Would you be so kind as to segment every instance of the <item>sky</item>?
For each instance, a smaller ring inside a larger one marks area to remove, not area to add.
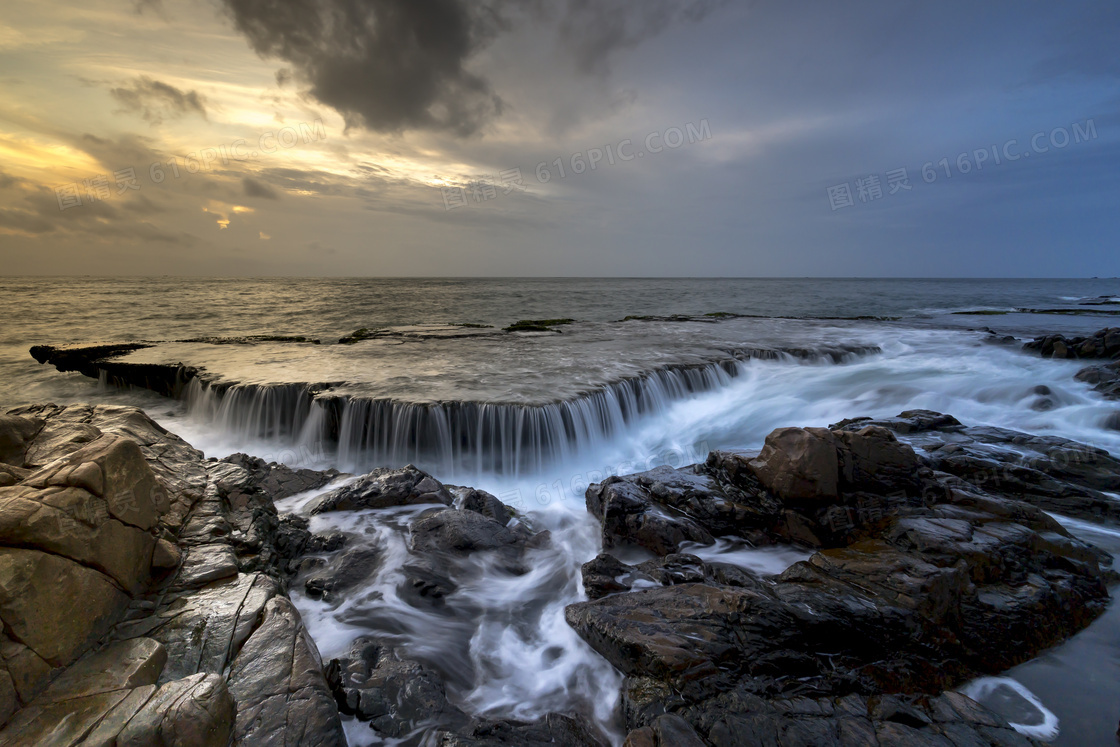
[[[1120,2],[740,2],[733,0],[240,0],[5,0],[0,6],[0,274],[263,276],[716,276],[1113,277],[1120,273]]]

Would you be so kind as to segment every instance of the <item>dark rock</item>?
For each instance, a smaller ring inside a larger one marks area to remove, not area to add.
[[[346,545],[347,539],[345,534],[341,532],[333,530],[325,533],[311,535],[305,547],[305,551],[309,553],[326,553],[335,552],[341,549]]]
[[[441,734],[440,747],[553,747],[558,744],[567,747],[605,747],[606,743],[583,719],[561,714],[550,713],[537,722],[523,722],[512,720],[479,719],[456,734]]]
[[[0,462],[9,465],[19,468],[24,467],[27,450],[29,445],[42,428],[43,424],[41,420],[10,415],[0,415]]]
[[[470,719],[463,712],[448,701],[443,683],[437,674],[393,649],[380,646],[374,639],[362,637],[353,641],[349,657],[330,661],[326,670],[327,681],[338,703],[340,711],[365,721],[384,738],[400,739],[420,730],[440,728],[457,730],[465,726]]]
[[[341,553],[330,561],[326,567],[317,571],[305,580],[304,587],[308,596],[326,601],[333,601],[342,593],[357,587],[374,575],[380,566],[380,552],[374,547],[357,547]]]
[[[453,491],[460,497],[460,509],[472,511],[483,515],[504,525],[516,516],[516,512],[490,493],[472,488],[460,488]]]
[[[312,514],[343,510],[372,509],[408,505],[436,504],[451,505],[453,497],[447,488],[430,476],[411,465],[398,469],[377,469],[353,482],[326,495],[310,509]]]
[[[1061,335],[1051,335],[1037,338],[1023,345],[1023,349],[1040,353],[1044,357],[1049,357],[1066,359],[1081,358],[1115,359],[1120,357],[1120,328],[1104,328],[1091,335],[1068,338]]]

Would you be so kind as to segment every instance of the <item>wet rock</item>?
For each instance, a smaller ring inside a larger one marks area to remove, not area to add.
[[[1023,345],[1024,350],[1039,352],[1043,357],[1064,358],[1081,358],[1085,359],[1098,358],[1107,359],[1120,357],[1120,328],[1105,328],[1087,336],[1066,337],[1061,335],[1050,335],[1037,338]]]
[[[343,552],[330,560],[327,566],[317,571],[305,580],[304,587],[309,597],[332,601],[345,592],[357,587],[374,575],[380,566],[380,553],[376,548],[366,547],[358,547]]]
[[[707,747],[708,743],[700,737],[689,723],[677,715],[671,714],[662,714],[652,721],[650,726],[643,727],[628,734],[623,747]]]
[[[505,551],[523,548],[531,537],[530,532],[507,528],[504,524],[472,511],[452,509],[443,509],[425,513],[410,525],[410,544],[413,554],[443,553],[462,556],[479,551]]]
[[[115,632],[117,637],[123,639],[143,635],[158,640],[168,650],[168,663],[165,668],[164,681],[186,677],[200,672],[221,673],[225,671],[259,623],[266,603],[281,592],[276,582],[264,574],[243,574],[235,578],[219,581],[197,590],[186,590],[171,594],[156,614],[119,624]]]
[[[238,561],[231,546],[223,543],[213,543],[188,548],[175,584],[181,588],[199,587],[218,580],[237,576],[239,571]]]
[[[347,538],[345,534],[339,531],[332,530],[324,533],[311,535],[304,550],[309,553],[328,553],[335,552],[343,548],[347,542]]]
[[[604,747],[607,743],[583,720],[572,716],[551,713],[536,722],[523,722],[512,720],[499,720],[483,719],[477,720],[457,734],[442,734],[439,743],[442,747],[552,747],[556,745],[575,747]]]
[[[152,553],[155,540],[150,533],[125,524],[110,516],[106,502],[99,497],[79,488],[52,487],[39,490],[23,486],[0,488],[0,544],[40,549],[65,557],[105,573],[131,594],[145,590],[149,580]]]
[[[766,437],[764,446],[758,457],[748,465],[766,488],[784,500],[829,500],[838,496],[840,474],[836,440],[831,431],[819,428],[778,428]]]
[[[490,493],[472,488],[459,488],[453,490],[459,500],[459,508],[481,514],[504,525],[516,516],[516,512]]]
[[[159,571],[165,571],[177,568],[182,559],[182,555],[178,548],[172,543],[165,539],[161,539],[156,542],[152,555],[152,568]]]
[[[311,744],[344,747],[346,743],[339,718],[337,706],[325,679],[319,654],[290,601],[283,597],[274,597],[266,604],[260,624],[243,646],[232,664],[229,676],[229,689],[237,705],[235,740],[247,744]]]
[[[1075,375],[1076,379],[1093,385],[1093,389],[1109,399],[1120,399],[1120,362],[1110,364],[1093,366],[1082,369]]]
[[[53,703],[118,690],[136,688],[156,683],[167,661],[167,651],[158,641],[142,637],[112,644],[77,661],[60,676],[53,681],[43,694],[36,699],[37,704]]]
[[[199,674],[170,682],[160,687],[128,721],[115,738],[116,747],[146,747],[150,745],[198,745],[202,747],[223,747],[229,744],[233,730],[236,706],[224,680],[217,674]]]
[[[311,508],[311,514],[317,514],[330,511],[384,508],[407,505],[439,504],[451,505],[453,497],[447,488],[430,476],[411,465],[399,469],[378,469],[326,495]]]
[[[401,739],[421,729],[443,728],[457,731],[470,720],[463,712],[448,701],[443,683],[437,674],[393,649],[380,646],[374,639],[365,637],[354,640],[348,657],[331,661],[326,670],[326,677],[341,711],[365,721],[384,738]]]
[[[706,545],[714,543],[714,538],[704,527],[679,510],[660,504],[649,488],[633,480],[611,477],[603,482],[588,487],[586,498],[588,511],[602,523],[603,544],[606,549],[632,543],[658,554],[666,554],[677,551],[684,542],[695,542]]]

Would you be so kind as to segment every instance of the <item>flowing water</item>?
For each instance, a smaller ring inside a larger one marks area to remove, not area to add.
[[[1120,452],[1120,433],[1103,425],[1118,408],[1072,378],[1080,364],[1040,359],[988,341],[981,326],[1011,335],[1088,331],[1111,325],[1113,305],[1081,305],[1120,294],[1118,280],[928,281],[864,280],[363,280],[0,279],[0,404],[85,401],[136,404],[212,457],[240,450],[293,464],[338,467],[355,473],[412,461],[445,482],[486,489],[520,510],[535,529],[550,529],[552,545],[534,552],[529,574],[513,576],[480,557],[458,571],[459,588],[440,612],[415,608],[398,594],[402,566],[408,562],[407,524],[422,508],[316,516],[312,529],[341,529],[380,549],[382,568],[368,586],[334,604],[293,595],[325,658],[344,653],[352,637],[372,632],[440,671],[454,701],[470,713],[530,718],[552,710],[584,712],[619,739],[613,718],[621,677],[564,624],[563,607],[581,597],[579,566],[598,552],[597,528],[584,509],[583,490],[604,476],[701,461],[712,448],[758,449],[769,430],[784,425],[823,425],[853,416],[890,416],[915,407],[951,413],[962,421],[1063,436]],[[1012,680],[972,683],[975,695],[1006,709],[1025,729],[1067,745],[1100,741],[1113,733],[1120,710],[1120,660],[1113,648],[1120,619],[1115,605],[1098,622],[1063,646],[1006,674]],[[168,357],[207,369],[178,402],[144,391],[125,391],[36,364],[25,352],[31,344],[134,340],[172,340],[241,335],[303,335],[323,339],[323,345],[269,344],[249,346],[184,343],[138,351],[137,360]],[[759,551],[724,539],[696,554],[773,574],[806,556],[792,547]],[[559,333],[497,334],[517,319],[576,318]],[[1071,531],[1112,551],[1120,547],[1113,528],[1070,522]],[[358,328],[390,330],[382,336],[350,346],[330,344]],[[1093,699],[1070,697],[1071,682],[1102,682]],[[373,743],[367,726],[347,723],[352,744]],[[314,495],[286,500],[280,510],[304,511]],[[718,313],[746,315],[687,322],[669,317]],[[1016,312],[1056,307],[1080,312],[1060,315]],[[493,324],[459,335],[446,325]],[[630,315],[660,319],[620,321]]]

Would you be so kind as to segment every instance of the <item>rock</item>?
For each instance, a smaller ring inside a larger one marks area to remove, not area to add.
[[[437,674],[393,649],[379,646],[374,639],[362,637],[352,643],[349,657],[332,660],[326,669],[326,677],[342,712],[368,722],[383,738],[400,739],[423,729],[443,728],[457,731],[470,720],[463,712],[448,701],[443,683]]]
[[[459,498],[459,506],[462,510],[473,511],[504,525],[508,524],[509,520],[516,516],[516,512],[490,493],[472,488],[461,488],[453,491]]]
[[[133,594],[143,592],[149,581],[152,553],[155,540],[149,533],[121,522],[110,516],[107,502],[86,490],[74,487],[49,487],[37,490],[26,485],[0,489],[0,544],[39,549],[68,558],[102,572],[114,579],[123,589]]]
[[[311,508],[312,515],[329,511],[384,508],[396,506],[432,504],[451,505],[453,498],[450,492],[440,483],[411,464],[401,469],[377,469],[354,482],[327,494]]]
[[[317,571],[304,582],[305,592],[312,598],[320,598],[326,601],[334,601],[339,594],[357,587],[375,574],[380,565],[381,552],[377,549],[372,547],[359,547],[345,551],[331,561],[327,567]]]
[[[306,546],[306,552],[311,553],[330,553],[335,552],[343,548],[347,542],[347,538],[345,534],[339,531],[331,531],[320,534],[311,535]]]
[[[178,548],[172,543],[165,539],[161,539],[156,542],[152,555],[152,567],[160,571],[165,571],[174,569],[178,567],[182,556]]]
[[[819,428],[779,428],[767,436],[762,452],[749,466],[764,486],[784,500],[825,500],[837,498],[840,474],[836,440],[831,431]]]
[[[189,548],[175,582],[177,587],[188,588],[202,586],[216,580],[237,576],[239,569],[237,559],[232,548],[228,544],[214,543]]]
[[[19,468],[23,467],[26,461],[26,453],[29,445],[43,426],[43,421],[31,418],[27,418],[10,415],[0,415],[0,462]]]
[[[220,675],[200,673],[183,679],[166,683],[150,697],[114,738],[116,747],[148,747],[154,745],[169,747],[184,747],[197,745],[201,747],[224,747],[230,743],[235,719],[235,703],[225,682]],[[107,733],[105,744],[112,744]]]
[[[81,697],[119,690],[136,688],[156,683],[167,661],[167,650],[158,642],[149,638],[137,638],[112,644],[75,662],[62,675],[55,679],[37,700],[36,704],[54,703]]]
[[[662,714],[653,720],[652,724],[630,733],[627,737],[623,747],[707,747],[707,743],[698,736],[693,726],[679,716],[672,714]]]
[[[633,543],[660,555],[675,552],[687,541],[707,545],[714,543],[714,537],[700,524],[682,512],[659,504],[646,486],[625,478],[611,477],[601,483],[590,486],[586,493],[588,511],[602,523],[603,546],[607,549]]]
[[[52,665],[63,666],[73,661],[109,630],[128,606],[128,598],[105,576],[65,558],[33,550],[0,547],[0,617],[7,632]]]
[[[911,446],[900,442],[890,430],[881,426],[869,425],[857,431],[846,430],[835,432],[838,447],[841,490],[848,491],[888,492],[908,489],[912,492],[920,492],[918,473],[922,465]]]
[[[528,538],[527,534],[514,531],[502,524],[481,514],[470,511],[451,509],[443,509],[425,513],[410,525],[410,543],[413,554],[445,553],[462,556],[478,551],[489,551],[506,550],[524,545]]]
[[[40,469],[23,481],[26,486],[41,488],[52,486],[81,488],[103,499],[107,505],[109,514],[121,522],[147,531],[155,526],[161,514],[170,508],[167,497],[136,443],[116,436],[105,435],[86,446]]]
[[[525,722],[506,720],[479,719],[456,734],[442,734],[438,743],[441,747],[553,747],[560,744],[566,747],[604,747],[606,743],[583,720],[562,714],[551,713],[536,722]]]
[[[1114,359],[1120,356],[1120,328],[1104,328],[1091,335],[1068,338],[1061,335],[1051,335],[1037,338],[1023,345],[1023,350],[1038,351],[1043,357],[1064,358],[1089,358]]]
[[[142,635],[156,639],[167,648],[168,660],[163,677],[164,682],[189,676],[200,672],[223,673],[259,624],[266,603],[281,591],[273,579],[262,574],[243,574],[235,578],[215,582],[201,589],[172,593],[156,615],[120,624],[115,631],[117,637],[126,638]]]
[[[245,643],[232,665],[229,677],[229,688],[237,704],[235,740],[248,744],[299,744],[305,741],[326,747],[346,745],[336,704],[324,676],[318,652],[303,626],[298,613],[286,598],[275,597],[266,604],[262,622]]]
[[[28,703],[35,699],[47,686],[54,671],[51,665],[26,646],[4,636],[0,641],[0,649],[5,667],[11,678],[20,702]]]

